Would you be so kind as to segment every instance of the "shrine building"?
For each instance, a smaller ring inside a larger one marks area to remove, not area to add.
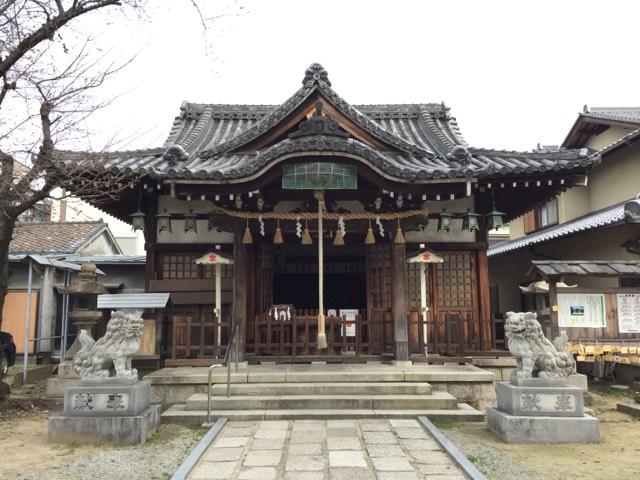
[[[320,357],[344,361],[379,359],[411,360],[433,354],[466,355],[495,349],[488,280],[487,232],[543,203],[569,187],[586,184],[588,170],[600,160],[599,153],[585,148],[519,152],[472,147],[466,143],[449,108],[441,103],[382,105],[351,105],[334,91],[325,68],[315,63],[305,71],[301,88],[281,105],[229,105],[183,103],[163,147],[106,154],[107,172],[130,173],[136,180],[118,198],[97,204],[101,209],[144,230],[147,254],[145,287],[147,292],[170,292],[170,303],[166,309],[145,312],[145,336],[153,357],[165,365],[203,365],[224,357],[235,323],[241,356],[246,360],[303,361]],[[87,153],[65,152],[68,159],[80,159]]]

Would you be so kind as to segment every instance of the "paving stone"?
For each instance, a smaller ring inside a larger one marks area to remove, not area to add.
[[[214,444],[214,448],[223,448],[244,447],[248,442],[251,437],[226,437],[224,438],[220,438],[216,440]]]
[[[370,421],[366,423],[362,422],[360,424],[360,428],[363,432],[366,431],[390,431],[390,425],[385,421],[378,421],[375,423],[369,423]]]
[[[325,473],[321,471],[314,472],[305,472],[285,472],[284,480],[325,480],[328,478]]]
[[[427,434],[423,429],[419,428],[395,428],[394,431],[398,438],[420,439],[424,439],[428,438]]]
[[[359,430],[355,427],[338,428],[328,427],[326,431],[327,437],[358,437],[360,434]]]
[[[291,444],[292,443],[318,443],[324,441],[326,437],[326,432],[316,431],[318,432],[293,432],[289,440]]]
[[[324,456],[314,455],[289,455],[286,461],[285,471],[320,471],[324,469],[326,462]]]
[[[420,451],[410,450],[409,452],[410,456],[414,458],[417,463],[435,464],[444,465],[453,465],[452,461],[448,455],[441,451]]]
[[[232,437],[236,437],[249,436],[253,435],[255,428],[253,427],[246,427],[240,428],[236,427],[228,428],[230,427],[225,427],[220,434],[219,438]]]
[[[452,464],[425,464],[419,463],[415,465],[419,472],[429,475],[460,475],[458,468]]]
[[[272,467],[251,467],[247,468],[243,468],[240,473],[238,477],[239,480],[276,480],[278,477],[278,472],[276,468]]]
[[[318,443],[295,443],[289,444],[288,451],[288,455],[320,455],[322,452],[322,445]]]
[[[367,468],[340,467],[338,468],[330,468],[330,474],[329,476],[330,480],[375,480],[375,475],[372,471]]]
[[[325,422],[321,421],[310,423],[300,423],[297,421],[293,424],[292,432],[305,432],[322,431],[326,431],[326,427]]]
[[[242,428],[247,427],[255,427],[257,426],[259,422],[255,421],[243,421],[231,420],[226,423],[227,428],[228,427],[232,427],[233,428],[238,427]]]
[[[376,472],[376,476],[377,480],[420,480],[416,473],[412,472],[399,471],[397,472]]]
[[[365,468],[367,467],[367,463],[362,452],[358,451],[345,450],[343,451],[329,451],[329,463],[330,467],[360,467]]]
[[[402,471],[415,471],[407,459],[403,457],[375,457],[371,459],[372,463],[376,471],[395,471],[393,472]]]
[[[222,448],[212,447],[205,452],[203,456],[203,460],[208,461],[233,461],[240,460],[244,450],[244,447],[228,448]]]
[[[346,437],[342,438],[338,437],[328,437],[327,440],[327,444],[328,450],[362,450],[363,446],[362,445],[359,437]]]
[[[234,471],[239,462],[209,462],[205,461],[199,463],[191,474],[190,479],[196,480],[213,479],[217,480],[222,479],[226,480],[232,477]]]
[[[333,420],[327,420],[327,428],[351,428],[349,427],[358,428],[358,421],[350,419],[335,419]]]
[[[430,475],[428,476],[428,480],[467,480],[467,476],[459,474],[455,474],[453,475]]]
[[[368,444],[366,448],[370,457],[404,457],[405,455],[403,450],[399,445],[381,444]]]
[[[401,428],[422,428],[417,420],[411,419],[390,419],[389,422],[392,427]]]
[[[284,448],[285,439],[254,439],[251,445],[250,450],[280,450]]]
[[[259,439],[269,439],[282,440],[286,438],[287,434],[287,430],[273,429],[259,429],[254,433],[254,438]]]
[[[396,444],[398,443],[393,433],[391,432],[364,432],[363,436],[365,443],[370,444]]]
[[[290,422],[287,420],[264,420],[260,422],[259,429],[263,430],[265,429],[288,430]]]
[[[408,450],[441,450],[441,446],[434,440],[430,439],[401,439],[400,441],[403,446]]]
[[[275,466],[279,464],[282,456],[282,450],[250,450],[246,456],[243,462],[243,466]]]

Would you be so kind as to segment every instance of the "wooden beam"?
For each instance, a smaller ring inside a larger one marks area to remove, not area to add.
[[[406,248],[404,244],[391,244],[391,281],[392,311],[394,322],[394,344],[395,360],[402,361],[409,361],[408,338],[407,311],[406,298],[406,277],[405,273],[406,267]]]
[[[558,308],[557,285],[557,278],[548,278],[549,290],[549,300],[551,315],[551,338],[555,338],[559,334],[558,317]]]

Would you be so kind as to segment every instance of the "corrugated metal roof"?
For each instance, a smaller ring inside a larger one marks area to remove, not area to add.
[[[532,266],[529,275],[538,274],[544,277],[571,276],[593,276],[616,277],[640,277],[640,260],[577,260],[557,261],[543,260],[541,261],[532,261]]]
[[[584,216],[543,230],[520,238],[495,244],[488,249],[488,256],[496,256],[562,237],[572,234],[614,224],[625,220],[624,203],[622,203]]]
[[[89,256],[75,255],[70,255],[63,258],[67,261],[76,262],[80,263],[89,262],[96,264],[146,264],[146,255],[93,255]]]
[[[138,171],[159,178],[209,179],[222,182],[234,179],[248,179],[265,170],[282,155],[307,154],[331,151],[362,158],[374,168],[393,178],[403,181],[456,178],[490,178],[518,174],[571,171],[582,173],[601,158],[597,152],[585,148],[572,150],[518,152],[468,147],[449,108],[441,103],[386,105],[350,105],[333,90],[327,76],[316,81],[305,76],[303,87],[281,105],[224,105],[184,103],[163,148],[101,154],[82,152],[58,152],[63,157],[72,161],[92,155],[104,155],[111,170],[118,172]],[[337,111],[383,144],[384,149],[371,148],[357,139],[322,135],[283,139],[259,152],[243,148],[273,129],[294,112],[316,92]]]
[[[139,293],[137,294],[106,294],[98,296],[98,301],[97,308],[108,308],[112,309],[129,308],[165,308],[170,297],[170,293]]]
[[[60,260],[52,256],[33,254],[9,254],[9,262],[18,262],[29,258],[39,265],[47,266],[51,266],[62,270],[79,271],[81,270],[81,264]],[[103,271],[96,267],[96,273],[99,275],[106,275]]]

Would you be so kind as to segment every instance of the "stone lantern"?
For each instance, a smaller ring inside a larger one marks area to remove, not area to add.
[[[93,337],[95,337],[95,327],[103,316],[102,311],[97,309],[97,299],[98,295],[107,293],[107,288],[97,282],[96,264],[90,263],[82,263],[79,275],[79,279],[73,281],[69,287],[65,289],[61,289],[61,293],[65,293],[71,295],[72,305],[71,310],[69,314],[69,318],[76,329],[78,335],[81,330],[85,330]],[[77,334],[74,342],[64,355],[65,362],[73,359],[73,357],[81,347],[78,340]]]

